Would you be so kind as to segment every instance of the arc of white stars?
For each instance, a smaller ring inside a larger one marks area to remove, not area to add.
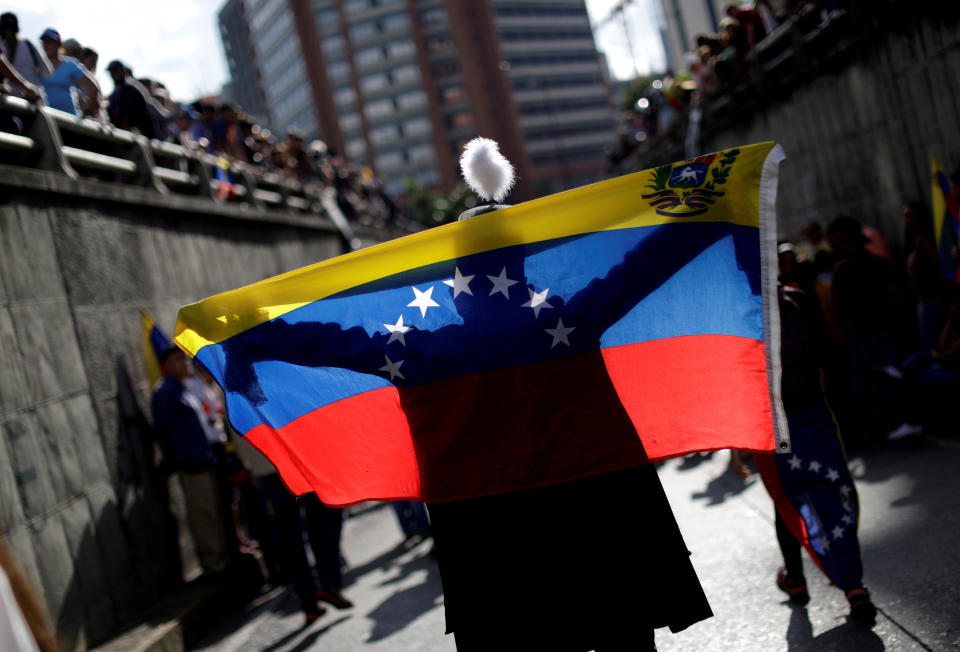
[[[802,463],[802,459],[795,454],[787,461],[791,470],[800,470]]]
[[[411,330],[412,327],[404,325],[402,316],[401,314],[395,324],[383,324],[386,329],[391,333],[387,343],[388,345],[393,342],[399,340],[402,346],[405,346],[405,333]]]
[[[399,360],[395,362],[385,355],[386,364],[378,370],[388,373],[391,381],[396,378],[405,379],[404,375],[399,371],[399,367],[403,364],[404,360]]]
[[[499,293],[503,294],[503,296],[509,299],[509,288],[519,281],[510,279],[506,275],[505,265],[498,276],[493,276],[487,275],[487,278],[493,283],[493,287],[490,292],[489,296]]]
[[[443,283],[453,288],[454,292],[453,298],[456,299],[461,293],[465,293],[469,295],[473,296],[473,293],[469,286],[470,281],[474,278],[475,275],[462,275],[458,267],[455,267],[455,273],[454,278],[442,281]]]
[[[422,318],[424,317],[429,307],[439,307],[438,303],[432,299],[432,293],[434,289],[433,285],[425,292],[420,291],[416,286],[412,288],[415,294],[415,299],[408,304],[407,307],[416,307],[420,309]]]
[[[554,308],[546,301],[546,297],[549,291],[549,287],[540,292],[536,292],[531,288],[527,288],[531,298],[521,306],[533,308],[535,319],[538,318],[540,310],[544,308]]]
[[[809,466],[809,470],[815,472],[813,473],[818,473],[822,465],[818,462],[816,460],[812,460],[814,461],[811,461]]]
[[[826,476],[829,481],[833,482],[837,481],[840,477],[838,472],[832,468],[828,468]]]
[[[833,540],[837,540],[842,538],[844,533],[844,528],[838,525],[833,528],[832,532]]]
[[[550,329],[543,329],[554,338],[551,344],[551,350],[559,343],[563,343],[569,347],[570,345],[568,335],[574,331],[577,327],[565,327],[562,321],[562,318],[559,318],[556,328]]]

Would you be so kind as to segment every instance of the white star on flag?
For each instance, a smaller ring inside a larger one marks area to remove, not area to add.
[[[844,497],[848,497],[853,489],[849,486],[847,485],[843,485],[845,486],[840,487],[839,491]]]
[[[838,525],[832,529],[833,540],[837,540],[843,537],[844,529]]]
[[[400,315],[396,323],[397,324],[384,324],[385,328],[391,333],[387,343],[387,345],[397,340],[400,340],[401,345],[405,346],[405,334],[412,328],[403,324],[403,315]]]
[[[848,525],[852,525],[854,522],[852,518],[847,514],[844,514],[841,520]]]
[[[826,476],[829,481],[833,482],[839,480],[839,474],[836,470],[832,469],[828,469]]]
[[[531,288],[527,288],[530,295],[529,301],[523,304],[522,307],[529,307],[533,309],[535,318],[539,317],[539,311],[543,308],[554,308],[546,301],[546,297],[550,289],[548,288],[538,293]]]
[[[791,470],[799,470],[802,464],[802,460],[795,453],[788,461]]]
[[[830,544],[829,539],[825,536],[821,538],[821,544],[824,551],[829,551],[830,549]]]
[[[576,329],[576,327],[565,327],[562,321],[562,318],[559,318],[556,328],[550,329],[543,329],[554,338],[550,346],[553,348],[559,343],[563,343],[569,347],[570,345],[568,338],[568,335]]]
[[[444,280],[443,283],[453,288],[454,292],[453,298],[456,299],[460,293],[465,293],[473,296],[472,290],[469,288],[469,284],[475,275],[463,276],[458,267],[455,267],[455,274],[453,279]]]
[[[509,288],[518,282],[518,281],[507,278],[505,267],[503,267],[499,276],[493,276],[487,275],[487,278],[492,282],[494,286],[491,290],[489,296],[500,293],[508,299],[509,299]]]
[[[818,473],[821,467],[821,464],[815,460],[811,462],[809,466],[809,470],[815,472],[813,473]]]
[[[437,303],[431,298],[434,287],[432,285],[426,292],[422,292],[415,287],[412,288],[415,294],[415,299],[406,306],[411,307],[416,307],[420,309],[422,317],[425,317],[426,312],[429,307],[439,307],[439,304]]]
[[[405,379],[404,375],[399,371],[399,367],[403,364],[403,360],[399,360],[394,363],[388,356],[384,355],[386,363],[383,367],[379,368],[379,371],[387,372],[390,376],[391,381],[398,377],[401,379]]]

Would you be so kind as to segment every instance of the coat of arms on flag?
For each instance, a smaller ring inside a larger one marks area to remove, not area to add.
[[[272,460],[293,492],[315,491],[329,505],[344,505],[371,499],[448,500],[548,485],[695,451],[731,448],[760,451],[789,446],[778,428],[780,409],[774,205],[780,150],[768,142],[591,185],[429,230],[297,270],[184,307],[178,318],[175,341],[205,367],[224,389],[231,425]],[[661,183],[672,199],[651,198],[645,186]]]

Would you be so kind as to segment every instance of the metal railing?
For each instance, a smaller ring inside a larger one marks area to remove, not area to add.
[[[0,94],[0,163],[58,173],[73,179],[88,179],[141,187],[160,194],[201,197],[217,203],[252,206],[258,209],[328,218],[335,226],[349,249],[356,249],[360,242],[335,200],[335,189],[319,184],[304,183],[252,166],[239,164],[225,165],[223,159],[173,143],[156,140],[89,119],[83,119],[48,107],[38,106],[16,97]]]

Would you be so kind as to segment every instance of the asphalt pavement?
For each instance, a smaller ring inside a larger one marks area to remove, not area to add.
[[[775,572],[781,562],[774,531],[772,504],[757,476],[742,481],[728,470],[728,452],[691,456],[661,464],[660,474],[715,616],[678,634],[657,630],[657,644],[660,652],[697,651],[777,652],[782,651],[904,652],[960,649],[960,516],[957,511],[960,482],[960,444],[953,440],[920,437],[860,451],[849,460],[861,497],[860,539],[867,583],[880,613],[872,629],[848,621],[845,597],[805,558],[811,600],[805,609],[791,605],[774,585]],[[349,568],[345,593],[356,605],[340,612],[332,608],[320,619],[306,627],[295,597],[290,589],[273,589],[211,628],[197,649],[276,651],[455,652],[452,638],[444,635],[443,595],[429,540],[413,547],[404,546],[394,512],[386,505],[369,505],[346,521],[342,548]],[[577,618],[577,597],[571,595],[569,618]],[[492,604],[488,615],[493,622],[501,605]]]

